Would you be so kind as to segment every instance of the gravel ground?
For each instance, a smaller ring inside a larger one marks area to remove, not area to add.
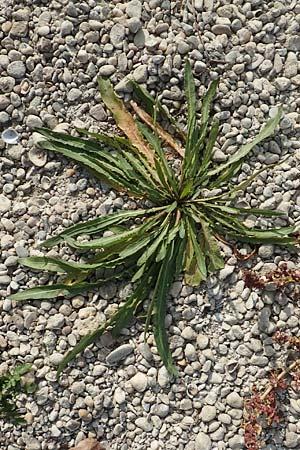
[[[113,121],[101,103],[96,83],[97,74],[109,75],[118,93],[126,99],[131,97],[128,78],[132,77],[155,94],[159,93],[162,102],[180,119],[184,112],[182,84],[184,59],[191,60],[201,95],[211,79],[221,76],[219,93],[214,108],[223,125],[214,158],[222,162],[257,131],[282,103],[285,111],[279,131],[272,139],[252,152],[239,177],[239,182],[263,164],[276,162],[290,154],[290,159],[272,171],[265,172],[248,188],[240,202],[251,207],[263,206],[284,211],[287,215],[273,222],[278,226],[296,223],[300,213],[299,183],[300,137],[299,95],[300,7],[298,0],[275,1],[265,0],[194,0],[195,10],[189,2],[162,0],[133,1],[2,0],[0,8],[0,131],[12,125],[22,136],[19,144],[8,146],[0,141],[0,230],[1,252],[0,277],[0,372],[19,362],[32,362],[39,390],[33,398],[23,398],[20,404],[26,413],[27,426],[16,427],[1,423],[0,450],[55,450],[68,448],[86,437],[96,437],[114,450],[238,450],[244,448],[241,424],[244,397],[249,393],[252,385],[282,360],[282,350],[272,342],[271,335],[279,327],[299,334],[299,305],[287,294],[249,292],[242,278],[242,268],[271,269],[284,260],[297,265],[297,255],[272,246],[261,246],[256,257],[244,263],[237,261],[230,248],[223,246],[227,261],[224,269],[194,290],[178,280],[172,285],[168,321],[171,349],[183,376],[177,380],[170,380],[160,361],[151,334],[144,344],[142,324],[136,323],[116,341],[107,333],[55,382],[55,370],[68,348],[75,345],[82,335],[102,322],[126,295],[130,286],[111,284],[88,296],[53,302],[12,303],[5,296],[28,286],[47,283],[51,276],[31,272],[18,266],[17,257],[40,254],[36,244],[46,237],[78,221],[133,206],[131,201],[100,185],[83,170],[69,161],[37,150],[38,137],[31,129],[42,125],[57,130],[72,130],[76,125],[98,131],[112,128]],[[284,424],[271,432],[264,450],[300,448],[300,398],[293,392],[283,406],[285,417]],[[73,257],[67,248],[57,248],[49,254]],[[247,225],[255,223],[257,218],[248,216]]]

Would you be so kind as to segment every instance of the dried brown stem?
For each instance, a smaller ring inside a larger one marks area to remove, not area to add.
[[[277,376],[277,380],[280,381],[282,379],[296,367],[300,364],[300,359],[298,359],[292,362],[286,369],[282,369],[282,372]],[[268,394],[276,387],[271,384],[270,384],[265,391],[261,396],[261,400],[264,400],[268,395]]]
[[[131,101],[130,103],[135,112],[141,120],[153,130],[155,131],[156,130],[159,136],[173,149],[182,157],[184,156],[184,149],[179,146],[175,141],[170,134],[165,131],[161,126],[157,124],[155,125],[151,116],[140,108],[134,101]]]

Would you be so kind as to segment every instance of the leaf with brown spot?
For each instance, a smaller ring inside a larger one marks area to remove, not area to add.
[[[138,129],[136,124],[132,116],[125,108],[123,103],[120,98],[117,97],[109,80],[99,77],[98,79],[98,83],[102,99],[106,106],[111,111],[118,126],[124,133],[131,142],[141,153],[145,155],[149,162],[153,165],[154,163],[154,157],[152,149],[147,145],[141,134]]]

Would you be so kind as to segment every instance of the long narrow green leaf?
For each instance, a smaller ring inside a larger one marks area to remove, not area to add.
[[[187,129],[188,129],[187,133],[186,156],[188,157],[189,154],[193,149],[198,137],[199,129],[197,125],[196,110],[196,101],[197,103],[196,94],[196,90],[195,83],[190,63],[187,61],[185,65],[184,72],[184,81],[185,95],[187,103]]]
[[[213,273],[218,270],[223,268],[225,263],[220,250],[219,246],[208,225],[204,222],[202,222],[202,230],[203,242],[206,256],[209,261],[208,268],[208,273]]]
[[[269,169],[272,169],[286,162],[290,157],[289,155],[288,157],[281,161],[271,164],[269,164],[256,171],[254,174],[249,177],[244,181],[238,185],[236,186],[228,192],[228,195],[232,196],[236,193],[241,190],[243,190],[255,179],[263,172]]]
[[[199,165],[201,152],[204,146],[205,141],[208,127],[209,114],[212,101],[215,95],[218,84],[218,80],[211,81],[211,83],[206,93],[203,98],[201,112],[201,127],[199,128],[191,121],[191,126],[195,125],[195,131],[191,136],[191,131],[188,135],[188,141],[187,145],[190,145],[190,150],[186,151],[182,166],[181,184],[183,184],[182,182],[188,180],[193,179],[196,174],[200,169]],[[209,156],[207,152],[206,157]],[[188,76],[192,76],[191,74]],[[196,121],[196,115],[195,118]]]
[[[144,192],[140,190],[136,184],[133,184],[131,179],[128,180],[122,171],[118,168],[110,164],[100,160],[90,155],[67,146],[53,142],[42,141],[40,145],[43,149],[49,150],[55,152],[60,153],[82,164],[89,169],[90,169],[102,179],[106,180],[111,186],[116,188],[117,190],[126,191],[132,195],[143,196]]]
[[[285,214],[281,211],[270,210],[266,210],[257,208],[242,208],[232,207],[224,205],[214,204],[211,202],[203,202],[201,206],[206,207],[212,209],[217,209],[223,212],[235,215],[245,215],[254,214],[263,216],[278,217],[279,217]]]
[[[145,223],[134,228],[111,236],[107,236],[85,242],[79,242],[70,237],[65,235],[65,239],[69,246],[79,249],[101,249],[102,252],[106,249],[110,249],[121,244],[132,242],[144,233],[149,232],[152,228],[156,226],[160,219],[157,215],[154,218],[150,219]]]
[[[24,266],[34,269],[39,270],[43,270],[58,273],[73,273],[82,270],[79,263],[66,262],[60,259],[49,257],[36,257],[32,256],[34,257],[19,258],[19,262]]]
[[[120,225],[120,224],[128,221],[133,218],[146,216],[150,216],[153,214],[166,209],[166,207],[154,207],[156,208],[132,210],[117,212],[111,214],[74,225],[66,229],[62,232],[52,238],[50,238],[40,244],[41,247],[50,248],[64,241],[66,237],[75,237],[82,234],[92,235],[100,232],[104,230],[109,229],[112,225],[116,224]]]
[[[207,174],[209,178],[216,174],[224,171],[224,169],[240,161],[258,144],[263,140],[267,138],[274,133],[275,129],[279,122],[282,116],[282,108],[278,108],[278,112],[273,118],[269,119],[259,134],[250,142],[244,145],[236,152],[232,156],[228,158],[227,162],[224,163],[211,170]]]
[[[81,294],[100,286],[104,284],[103,280],[96,282],[92,283],[84,282],[75,284],[69,286],[63,283],[34,287],[11,295],[9,298],[14,301],[35,300],[39,300],[52,299],[61,296],[73,296]]]
[[[150,131],[148,127],[138,121],[138,127],[141,132],[155,151],[160,163],[155,164],[158,176],[160,169],[164,176],[163,180],[161,180],[168,189],[170,193],[174,192],[177,194],[178,190],[177,183],[173,171],[169,165],[166,158],[164,153],[161,147],[160,139],[155,134]]]
[[[166,256],[161,265],[154,290],[153,296],[154,302],[154,310],[155,314],[154,319],[154,336],[158,351],[163,361],[165,366],[170,374],[176,376],[178,375],[178,371],[174,365],[168,343],[167,334],[165,325],[167,294],[175,272],[175,268],[176,252],[174,255],[174,245],[169,245]]]
[[[209,135],[205,146],[203,152],[203,154],[201,162],[201,166],[198,172],[197,177],[198,178],[199,177],[200,178],[202,173],[205,173],[211,161],[212,156],[215,143],[218,136],[219,130],[219,121],[215,119],[212,124],[211,127]]]
[[[168,119],[174,127],[177,132],[185,142],[186,136],[185,134],[178,125],[176,121],[171,114],[168,113],[168,112],[158,100],[152,97],[150,93],[143,87],[141,86],[133,80],[130,81],[132,85],[135,93],[144,106],[146,111],[154,118],[154,109],[157,104],[159,111],[161,115]]]

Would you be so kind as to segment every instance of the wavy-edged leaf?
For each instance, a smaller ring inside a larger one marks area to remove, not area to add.
[[[102,99],[106,106],[111,111],[118,126],[128,138],[131,142],[134,145],[143,153],[151,164],[153,164],[154,160],[153,152],[151,150],[145,142],[139,131],[133,118],[131,114],[127,112],[121,99],[117,97],[109,80],[99,77],[98,79],[98,83]]]

